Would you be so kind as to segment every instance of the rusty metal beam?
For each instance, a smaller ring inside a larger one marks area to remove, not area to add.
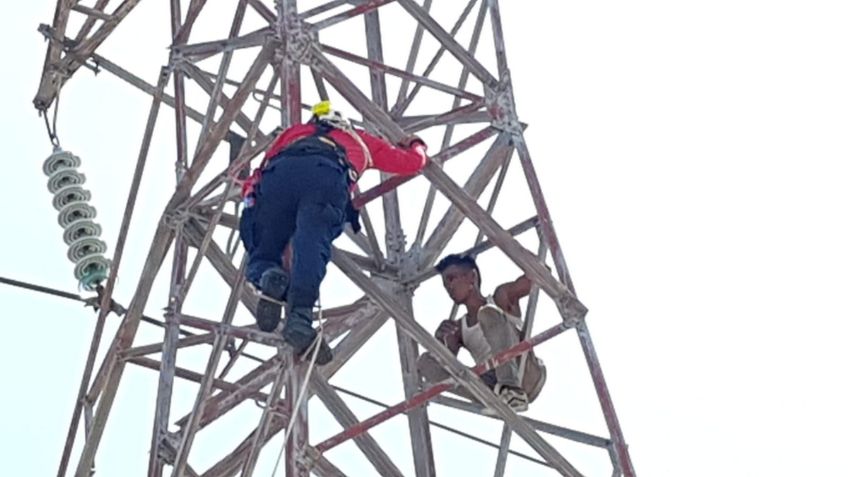
[[[435,199],[435,187],[430,183],[425,203],[424,209],[414,243],[418,245],[422,242]],[[472,56],[476,51],[485,12],[483,3],[480,8],[480,12],[475,26],[470,43],[469,52]],[[452,140],[454,129],[454,124],[449,124],[445,129],[442,144],[442,149],[446,148]],[[458,87],[461,89],[466,87],[469,72],[467,67],[463,66],[460,76]],[[460,98],[456,97],[453,103],[454,111],[460,104]]]
[[[248,128],[241,148],[238,152],[237,157],[221,172],[214,177],[210,182],[206,184],[185,203],[185,209],[191,209],[197,206],[210,194],[219,187],[222,183],[227,182],[227,187],[222,195],[216,202],[220,209],[207,214],[213,217],[214,222],[220,220],[223,204],[220,200],[237,200],[241,198],[239,188],[229,187],[244,168],[248,168],[251,160],[269,146],[274,138],[270,134],[266,136],[259,131],[259,125],[267,109],[270,99],[269,93],[275,88],[280,76],[274,73],[266,89],[266,94],[263,98],[256,113],[255,118]],[[232,228],[237,228],[237,219]],[[255,147],[249,147],[255,141]]]
[[[136,291],[121,325],[113,342],[113,348],[118,352],[130,346],[134,337],[155,278],[173,238],[173,231],[163,223],[160,223],[153,237],[152,243],[148,256],[142,269],[141,279],[136,287]],[[105,384],[95,413],[93,417],[89,435],[81,454],[75,473],[75,477],[89,477],[91,467],[110,412],[117,393],[117,389],[125,367],[125,361],[115,359],[114,355],[105,365]]]
[[[431,426],[448,432],[494,449],[499,449],[498,445],[453,427],[445,425],[435,421],[430,421]],[[349,390],[333,386],[333,388],[339,392],[353,397],[388,410],[392,406]],[[552,467],[547,462],[535,458],[523,453],[510,450],[509,454],[513,455],[534,463],[548,467]],[[434,402],[443,397],[443,394],[433,398],[430,402]],[[480,406],[468,402],[468,406]],[[457,401],[461,403],[465,403],[468,401]]]
[[[281,80],[281,94],[282,98],[281,125],[284,129],[293,125],[301,124],[301,98],[300,65],[294,57],[292,43],[298,41],[296,37],[300,27],[297,18],[297,5],[296,0],[275,0],[277,7],[276,33],[283,40],[285,52],[278,67]]]
[[[185,61],[198,62],[220,53],[232,52],[236,50],[261,46],[272,33],[271,27],[264,27],[246,34],[226,39],[206,41],[184,45],[176,45],[172,47],[172,51],[175,56],[181,60]]]
[[[198,149],[205,140],[208,132],[210,124],[214,119],[222,94],[224,84],[224,80],[227,76],[233,54],[232,49],[224,52],[214,84],[213,90],[209,92],[210,97],[207,105],[207,109],[198,139]],[[239,0],[230,28],[228,39],[232,39],[237,36],[241,28],[245,15],[247,7],[246,0]]]
[[[428,78],[410,73],[400,69],[389,66],[380,61],[362,57],[328,45],[321,45],[321,50],[332,56],[347,60],[353,63],[366,66],[373,72],[384,74],[389,74],[423,86],[427,86],[437,91],[452,95],[458,98],[465,99],[471,101],[483,101],[482,97],[459,88],[453,87]],[[372,14],[366,14],[366,19]]]
[[[248,0],[251,7],[264,19],[270,23],[274,23],[276,19],[276,16],[273,11],[264,4],[262,0]]]
[[[317,374],[309,381],[312,389],[343,428],[349,428],[359,421],[337,392],[329,384],[323,376]],[[371,435],[366,432],[354,438],[354,441],[366,457],[370,461],[381,476],[390,477],[403,477],[402,473],[380,447]]]
[[[411,116],[398,118],[398,124],[406,130],[412,133],[418,132],[426,129],[444,125],[451,127],[462,124],[479,123],[488,123],[491,119],[489,113],[480,109],[484,103],[475,101],[463,106],[459,106],[452,110],[441,114],[417,116]],[[444,141],[441,150],[447,149],[451,141]]]
[[[577,332],[596,390],[611,437],[612,443],[610,447],[622,472],[625,477],[635,477],[635,471],[614,407],[588,328],[585,321],[577,324]]]
[[[321,14],[336,8],[342,6],[349,4],[349,0],[333,0],[317,6],[303,12],[297,16],[301,19],[307,19],[313,16]]]
[[[119,354],[121,358],[126,359],[143,356],[150,354],[162,352],[166,346],[166,342],[160,342],[147,345],[130,348]],[[206,334],[194,335],[174,341],[176,342],[172,345],[176,349],[211,343],[214,339],[214,334]]]
[[[77,44],[88,35],[95,25],[98,18],[93,16],[89,16],[84,22],[77,35],[74,40]],[[109,4],[109,0],[97,0],[92,8],[92,10],[104,12],[105,15],[105,7]]]
[[[403,114],[417,95],[421,88],[421,84],[416,84],[408,95],[402,90],[404,96],[399,95],[398,100],[391,110],[391,114],[396,117]],[[470,0],[451,29],[449,33],[451,37],[455,36],[464,23],[477,1],[478,0]],[[428,77],[432,73],[444,53],[447,49],[443,43],[436,52],[421,76]],[[422,9],[429,14],[429,6],[426,2]],[[419,22],[418,29],[423,29],[423,25]]]
[[[189,197],[191,189],[205,168],[221,141],[228,131],[233,121],[242,116],[241,109],[249,95],[273,56],[276,49],[276,41],[269,41],[263,47],[249,69],[242,83],[233,94],[222,113],[220,118],[211,129],[207,140],[195,155],[193,163],[185,175],[183,180],[178,184],[175,192],[168,204],[168,208],[177,208]],[[250,127],[249,122],[245,130]]]
[[[333,63],[326,57],[317,45],[313,44],[310,49],[311,66],[317,71],[349,102],[362,114],[364,120],[377,128],[389,141],[396,143],[405,137],[406,133],[398,126],[385,110],[371,100]]]
[[[93,53],[91,58],[98,68],[110,73],[147,94],[159,99],[165,104],[178,110],[177,114],[182,114],[178,111],[184,107],[186,116],[199,124],[203,123],[205,116],[200,112],[184,105],[184,100],[179,99],[184,95],[183,79],[177,80],[177,78],[182,78],[182,72],[178,70],[174,71],[175,85],[175,97],[159,91],[156,87],[146,82],[142,79],[99,54]],[[74,42],[66,38],[60,38],[52,31],[40,29],[45,36],[52,41],[57,41],[68,46]],[[266,141],[270,139],[260,132],[256,134],[260,141]],[[181,164],[186,163],[184,152],[177,157]],[[185,147],[183,139],[177,139],[182,142],[179,146],[179,151],[183,151]],[[178,138],[182,137],[184,133],[180,133],[180,128],[185,128],[178,123]],[[226,83],[234,83],[237,87],[241,83],[228,81]],[[212,85],[208,81],[203,84]],[[264,150],[264,145],[260,148]]]
[[[229,454],[219,461],[204,473],[201,477],[231,477],[236,475],[242,467],[243,463],[246,458],[258,429],[256,429],[250,434]],[[288,416],[274,416],[271,421],[265,434],[262,441],[262,445],[266,444],[268,441],[285,428],[288,422]]]
[[[364,22],[367,45],[368,65],[370,69],[371,96],[375,107],[385,113],[388,109],[385,69],[377,67],[384,62],[379,10],[371,10],[364,15]],[[428,477],[436,474],[428,416],[425,408],[419,408],[409,414],[409,429],[416,475],[420,477]],[[400,206],[396,191],[390,191],[382,196],[385,227],[385,240],[388,263],[399,264],[406,247],[405,239],[400,212]],[[410,395],[417,391],[419,381],[416,367],[417,351],[416,343],[397,329],[398,348],[401,359],[402,378],[405,394]],[[411,295],[398,287],[393,291],[402,296],[406,296],[408,308],[411,312]],[[381,172],[382,179],[386,180],[390,175]],[[356,60],[350,55],[346,55],[347,60]],[[396,75],[400,70],[395,70]]]
[[[99,315],[93,334],[70,425],[58,472],[59,477],[64,476],[67,470],[85,396],[87,392],[105,324],[105,319],[111,308],[111,302],[118,271],[123,257],[123,252],[145,167],[160,106],[161,100],[155,97],[152,102],[144,135],[120,227],[115,251],[110,269],[110,273],[101,299]],[[164,90],[170,76],[164,69],[160,74],[157,89],[160,93]],[[90,429],[90,434],[87,433],[86,448],[89,448],[89,442],[98,438],[94,431]],[[86,470],[91,467],[92,455],[90,460],[84,467],[81,459],[80,463],[80,469]],[[107,359],[115,354],[107,354]],[[141,319],[140,312],[137,320]]]
[[[395,0],[372,0],[361,2],[353,8],[346,11],[320,21],[313,24],[313,27],[318,30],[324,29],[359,15],[371,12],[383,5],[390,3]]]
[[[487,87],[492,87],[498,82],[485,67],[481,64],[466,50],[454,40],[451,34],[446,31],[419,5],[411,0],[398,0],[401,6],[431,33],[451,53],[475,76]]]
[[[195,435],[199,427],[199,420],[204,408],[208,396],[211,391],[211,382],[214,378],[214,373],[217,368],[227,337],[221,334],[216,334],[213,349],[207,362],[206,371],[200,385],[191,416],[183,429],[179,446],[173,467],[172,477],[180,477],[187,463],[188,455],[191,449]],[[222,321],[225,326],[231,324],[239,300],[239,296],[244,280],[243,272],[246,266],[247,257],[245,256],[239,269],[239,274],[235,284],[231,290]]]
[[[151,433],[151,441],[148,466],[148,477],[162,477],[165,463],[160,454],[159,449],[164,440],[168,427],[172,395],[180,326],[173,314],[181,312],[184,296],[182,288],[186,286],[185,281],[185,269],[188,247],[181,228],[175,233],[173,261],[171,276],[169,305],[165,316],[166,326],[164,339],[162,345],[162,356],[153,426]],[[176,71],[174,75],[174,86],[176,137],[176,154],[175,169],[176,181],[179,182],[188,166],[186,123],[186,110],[184,80],[182,72]],[[182,25],[182,15],[181,0],[170,0],[171,32],[174,39]]]
[[[66,81],[79,68],[113,31],[122,20],[133,10],[140,0],[124,0],[120,5],[92,36],[81,40],[75,45],[66,51],[65,56],[59,59],[60,50],[57,46],[48,47],[48,54],[39,88],[34,101],[36,108],[45,109],[49,107]],[[56,31],[59,37],[63,36],[67,20],[67,8],[71,3],[60,1],[57,7],[58,27]]]
[[[186,75],[192,79],[211,97],[214,93],[217,83],[212,80],[201,70],[194,64],[187,62],[180,62],[179,67]],[[235,123],[245,131],[249,130],[253,123],[241,110],[241,104],[233,113],[235,114]],[[223,94],[219,94],[219,100],[225,109],[230,108],[230,103],[232,99]],[[241,90],[244,95],[246,100],[248,94],[252,93],[253,86],[251,84],[250,89]],[[214,119],[204,114],[202,124]],[[202,147],[206,145],[207,141],[198,141],[199,146]],[[258,75],[254,80],[253,85],[258,79]],[[195,156],[199,153],[199,149],[195,152]],[[261,74],[261,70],[257,74]],[[239,84],[240,87],[244,84]]]
[[[209,242],[205,255],[209,262],[230,287],[234,286],[237,272],[229,258],[214,242]],[[186,235],[190,240],[192,246],[199,248],[203,240],[205,230],[193,221],[189,221],[186,225],[185,230]],[[255,294],[245,289],[241,293],[241,300],[251,313],[255,313],[256,306],[258,299]]]
[[[220,119],[213,128],[208,141],[198,154],[166,207],[165,216],[173,213],[180,204],[187,198],[192,187],[210,159],[216,147],[227,131],[248,95],[248,90],[252,88],[265,67],[272,53],[273,47],[267,43],[249,70],[242,85],[236,92]],[[114,347],[118,352],[130,346],[137,330],[140,319],[154,281],[173,239],[173,231],[164,220],[158,226],[133,300],[130,305],[125,318],[115,338]],[[76,472],[76,477],[86,477],[91,466],[116,395],[125,365],[122,361],[114,359],[108,364],[107,379],[101,399],[93,419],[91,433],[83,450]]]
[[[209,398],[199,421],[199,429],[203,429],[227,412],[234,408],[245,400],[259,396],[265,396],[259,391],[272,381],[277,369],[281,366],[281,358],[277,356],[261,363],[255,368],[234,382],[234,387],[230,389],[225,389]],[[175,422],[176,426],[185,427],[191,414],[187,414]]]
[[[203,119],[203,114],[196,110],[184,105],[184,99],[178,99],[163,92],[158,92],[155,87],[145,82],[139,77],[122,68],[104,57],[95,54],[91,57],[98,65],[99,68],[109,72],[133,86],[148,94],[161,99],[163,103],[176,109],[180,109],[185,108],[185,113],[187,117],[198,123],[202,123]],[[181,98],[184,96],[184,88],[175,89],[175,94]],[[180,147],[183,147],[181,143]]]
[[[101,9],[95,8],[91,8],[78,4],[76,4],[71,7],[71,10],[81,13],[90,17],[104,21],[108,21],[112,19],[112,16],[103,12]]]
[[[174,34],[174,44],[182,44],[186,43],[196,20],[205,5],[207,0],[191,0],[188,7],[185,20]]]
[[[285,393],[285,401],[291,417],[287,431],[288,435],[285,444],[285,476],[290,477],[309,477],[310,471],[302,465],[301,457],[308,447],[309,431],[308,422],[308,396],[304,393],[303,400],[297,408],[293,407],[297,404],[299,395],[303,392],[308,394],[308,384],[306,380],[307,367],[304,363],[300,365],[292,367],[287,377]]]
[[[423,36],[424,29],[422,25],[418,24],[416,28],[410,48],[409,54],[405,68],[406,73],[410,73],[414,70],[420,51],[420,47]],[[398,96],[395,104],[399,103],[405,99],[408,92],[409,83],[409,79],[402,79],[401,83],[398,90]],[[432,4],[432,0],[424,0],[423,9],[429,13]]]
[[[576,442],[599,448],[608,448],[611,443],[609,439],[583,432],[571,429],[530,418],[522,417],[520,418],[526,422],[535,429],[539,431]],[[442,395],[435,397],[432,401],[433,403],[479,415],[482,415],[483,407],[482,405]]]
[[[290,373],[292,366],[280,367],[274,371],[272,388],[266,400],[260,420],[254,433],[252,439],[248,452],[243,464],[241,476],[246,477],[251,477],[254,472],[259,453],[265,442],[264,438],[273,415],[272,411],[280,399],[280,394],[286,375]],[[285,353],[288,362],[291,363],[291,353]],[[281,349],[278,352],[278,359],[284,359]],[[283,403],[287,414],[290,418],[291,414],[285,406],[288,403]]]
[[[409,431],[415,463],[416,476],[421,477],[435,476],[435,464],[429,415],[426,405],[407,411],[407,418],[409,422]],[[413,337],[407,335],[401,327],[397,327],[398,352],[401,366],[401,375],[405,396],[408,399],[418,392],[421,381],[417,366],[419,355],[418,347]],[[409,292],[403,293],[397,285],[394,296],[401,298],[410,316],[414,318],[412,309],[412,297]]]
[[[332,361],[318,370],[327,380],[338,371],[387,321],[388,317],[381,309],[376,311],[369,319],[365,319],[354,328],[352,328],[351,332],[340,341],[333,350],[334,357]]]
[[[154,371],[159,371],[161,367],[160,361],[142,356],[133,356],[126,360],[128,363],[135,364]],[[201,382],[203,378],[203,374],[180,367],[175,367],[175,376],[190,381],[197,383]],[[222,390],[233,391],[239,390],[236,384],[228,382],[224,380],[214,379],[211,386]],[[257,397],[262,397],[265,395],[257,392]]]
[[[512,148],[508,135],[501,133],[491,146],[464,185],[463,190],[470,200],[476,201],[483,192],[497,171],[505,162],[512,153]],[[444,215],[422,248],[419,260],[419,268],[428,268],[442,252],[465,218],[461,210],[456,205],[452,205]]]

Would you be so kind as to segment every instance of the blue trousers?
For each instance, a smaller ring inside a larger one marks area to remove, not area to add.
[[[256,188],[254,205],[245,209],[240,222],[240,231],[248,256],[246,279],[258,287],[261,274],[270,268],[282,266],[282,254],[289,241],[293,247],[293,256],[287,300],[288,306],[295,308],[314,306],[331,254],[331,243],[342,233],[346,218],[345,212],[349,200],[349,186],[345,169],[335,158],[319,150],[283,152],[267,165]]]

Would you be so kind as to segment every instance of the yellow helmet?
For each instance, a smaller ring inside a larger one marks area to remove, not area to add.
[[[313,114],[319,117],[327,115],[331,112],[331,105],[330,101],[326,100],[313,105],[312,110]]]
[[[340,129],[349,129],[351,126],[348,120],[338,111],[331,108],[330,101],[322,101],[312,106],[312,112],[314,116],[314,119],[319,120]]]

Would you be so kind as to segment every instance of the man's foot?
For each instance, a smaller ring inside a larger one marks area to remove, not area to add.
[[[289,279],[287,274],[280,268],[271,268],[262,273],[259,283],[259,288],[261,292],[260,300],[257,304],[257,311],[256,316],[258,327],[263,331],[269,332],[274,330],[280,321],[282,310],[282,301],[287,288]]]
[[[496,385],[494,391],[502,402],[511,408],[515,413],[519,413],[527,411],[529,407],[529,399],[527,394],[523,389],[515,387],[502,385]],[[489,416],[496,416],[498,415],[496,411],[487,407],[482,410],[482,414]]]
[[[332,350],[324,339],[322,339],[318,348],[316,357],[315,358],[315,363],[322,366],[328,363],[332,360],[333,356]],[[316,338],[303,352],[298,354],[301,359],[307,361],[312,361],[312,353],[316,352],[315,349],[315,344],[317,341],[317,335]]]
[[[318,334],[312,327],[311,323],[312,315],[311,310],[304,308],[288,309],[286,323],[283,330],[283,339],[293,347],[295,355],[304,359],[311,359],[311,354],[314,349],[314,345],[317,340]],[[326,364],[332,360],[332,351],[328,344],[322,339],[317,352],[316,363],[320,365]]]
[[[527,393],[523,389],[505,386],[501,388],[499,395],[500,399],[511,408],[514,412],[519,413],[527,411],[529,406],[529,401]]]

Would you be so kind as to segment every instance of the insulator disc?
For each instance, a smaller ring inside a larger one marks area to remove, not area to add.
[[[81,163],[80,159],[69,152],[60,150],[57,150],[47,158],[43,164],[43,171],[45,175],[50,176],[58,170],[66,168],[78,168]]]
[[[74,276],[86,290],[93,290],[98,283],[107,278],[110,261],[103,256],[95,255],[85,258],[76,265],[74,271]]]
[[[101,226],[89,220],[84,220],[75,222],[64,232],[63,237],[65,243],[69,245],[78,240],[85,237],[99,237],[101,233]]]
[[[84,237],[68,245],[69,249],[67,253],[67,257],[73,264],[81,261],[88,256],[101,255],[105,253],[107,249],[106,243],[96,237]]]
[[[48,180],[48,189],[51,194],[54,193],[63,188],[70,185],[80,185],[84,184],[86,179],[84,175],[73,169],[60,169],[50,176]]]
[[[81,220],[90,220],[96,218],[96,209],[87,203],[81,202],[74,202],[67,205],[59,211],[58,222],[63,229],[66,229],[74,222]]]
[[[70,185],[56,192],[53,201],[53,205],[56,210],[60,211],[69,204],[74,203],[81,203],[88,202],[91,197],[91,193],[87,190],[75,185]]]

